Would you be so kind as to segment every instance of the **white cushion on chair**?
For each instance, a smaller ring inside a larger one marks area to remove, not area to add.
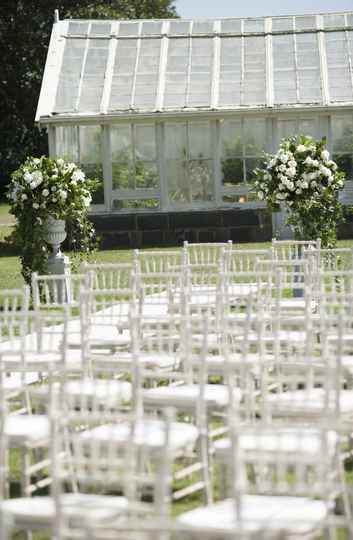
[[[62,508],[65,515],[89,519],[93,517],[98,520],[112,519],[122,511],[126,510],[128,506],[128,501],[124,497],[71,493],[62,496]],[[49,527],[53,525],[55,514],[55,506],[53,498],[46,496],[37,496],[35,497],[28,497],[9,499],[2,502],[0,508],[12,517],[18,527],[22,524],[28,528],[37,526],[45,527]]]
[[[5,423],[5,433],[9,440],[9,445],[15,447],[27,444],[35,444],[48,439],[50,435],[50,425],[48,417],[44,415],[15,414],[7,416]]]
[[[314,388],[309,391],[305,390],[298,390],[272,394],[268,396],[268,401],[271,407],[271,414],[285,416],[296,416],[302,414],[316,415],[321,414],[325,406],[324,400],[325,394],[323,389],[319,388]],[[341,413],[353,413],[353,390],[341,390],[339,408]],[[330,408],[335,408],[335,395],[332,393],[332,400],[329,404]]]
[[[219,538],[231,532],[266,530],[282,530],[292,534],[308,534],[320,527],[327,516],[328,511],[325,503],[303,497],[268,496],[244,495],[242,499],[242,511],[241,522],[235,515],[235,504],[233,500],[229,499],[204,507],[193,510],[180,515],[177,519],[178,524],[189,531],[191,538],[195,532],[195,537],[202,532],[205,537]],[[184,533],[180,534],[185,538]]]
[[[196,384],[191,385],[169,386],[161,386],[143,391],[143,398],[145,404],[157,406],[163,404],[178,407],[192,408],[196,407],[200,392],[200,386]],[[204,398],[208,407],[223,408],[229,403],[229,390],[227,386],[214,384],[207,384],[205,387],[205,393]],[[241,391],[235,387],[234,392],[234,398],[238,403],[241,398]]]
[[[135,438],[136,444],[157,450],[161,448],[165,441],[165,425],[162,421],[146,419],[139,421],[135,427]],[[127,442],[131,434],[131,426],[126,421],[113,425],[111,424],[104,425],[82,432],[82,439],[96,439],[102,442],[107,441],[116,441],[117,444]],[[186,447],[195,443],[198,437],[198,429],[193,425],[185,423],[172,422],[170,426],[169,438],[171,449],[175,451]]]
[[[239,444],[241,449],[247,451],[284,453],[287,455],[290,453],[304,453],[310,456],[317,456],[322,450],[321,433],[313,428],[302,428],[300,429],[283,427],[281,431],[275,430],[275,436],[268,432],[251,435],[245,434],[239,436]],[[231,462],[231,442],[228,437],[214,441],[215,459],[223,463]],[[333,430],[329,435],[330,451],[334,452],[337,439],[337,435]]]

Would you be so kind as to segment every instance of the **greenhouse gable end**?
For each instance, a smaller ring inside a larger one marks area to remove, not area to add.
[[[173,243],[188,238],[196,241],[226,239],[241,240],[271,237],[271,226],[263,204],[251,190],[254,169],[260,164],[263,152],[274,152],[282,138],[300,133],[318,138],[326,135],[329,149],[348,178],[344,201],[351,204],[353,169],[353,13],[330,14],[250,19],[102,21],[70,20],[57,21],[53,27],[36,119],[37,123],[48,128],[50,154],[79,163],[88,175],[97,177],[101,183],[92,207],[95,221],[114,242],[139,245],[143,243]]]

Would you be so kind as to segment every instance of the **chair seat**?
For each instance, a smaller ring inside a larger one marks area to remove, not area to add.
[[[229,533],[254,532],[264,530],[282,531],[288,534],[304,535],[309,534],[320,528],[328,514],[327,506],[323,502],[302,497],[246,495],[241,498],[241,521],[235,513],[235,503],[231,498],[226,500],[182,514],[177,518],[178,525],[190,533],[186,536],[193,538],[193,531],[196,537],[200,539],[199,535],[201,531],[204,537],[213,538],[221,538],[226,535],[229,539]],[[186,537],[184,530],[180,536]]]
[[[272,394],[267,398],[270,406],[272,414],[282,416],[289,416],[294,417],[298,415],[321,415],[325,408],[325,393],[323,389],[319,388],[315,388],[310,390],[298,390]],[[341,390],[339,397],[339,411],[344,414],[348,414],[353,413],[353,390]],[[332,393],[329,402],[329,409],[335,410],[335,393]]]
[[[287,455],[291,453],[295,454],[299,453],[308,455],[308,459],[312,458],[316,459],[322,448],[322,442],[320,432],[314,429],[308,428],[284,428],[279,433],[276,429],[276,435],[271,435],[271,432],[266,431],[266,433],[255,435],[244,434],[239,436],[239,444],[241,449],[247,452],[274,452],[278,454],[283,453]],[[230,438],[224,438],[214,441],[215,459],[222,463],[231,463],[231,455],[230,451],[232,446]],[[337,435],[334,431],[330,432],[328,441],[330,446],[329,450],[332,455],[335,451],[337,439]]]
[[[143,400],[146,405],[163,405],[191,409],[195,408],[200,394],[200,386],[196,384],[191,385],[169,386],[161,386],[143,391]],[[227,386],[215,384],[206,384],[204,398],[208,408],[223,408],[229,403],[229,391]],[[235,387],[234,392],[234,398],[238,403],[241,398],[241,391]]]
[[[135,426],[135,441],[137,445],[158,451],[163,447],[165,440],[164,423],[158,420],[148,419],[139,421]],[[130,439],[131,433],[131,426],[126,422],[122,422],[118,424],[108,424],[82,432],[82,439],[95,439],[101,442],[115,440],[117,444],[124,443]],[[172,422],[170,426],[169,440],[172,451],[178,451],[186,447],[193,446],[197,440],[199,433],[196,426],[189,424],[176,422]]]
[[[126,498],[122,497],[74,493],[62,495],[62,508],[65,515],[73,518],[82,519],[89,519],[93,517],[98,521],[114,518],[128,508],[128,502]],[[3,501],[0,506],[3,511],[12,517],[17,527],[30,528],[48,528],[52,526],[55,518],[55,504],[53,498],[46,496],[36,496],[10,499]]]
[[[179,360],[175,355],[166,353],[140,353],[138,357],[138,361],[143,368],[147,370],[155,370],[162,369],[164,370],[177,369],[179,365]],[[132,353],[124,351],[109,355],[103,354],[99,354],[98,351],[94,351],[98,353],[91,356],[98,367],[103,367],[105,365],[110,366],[114,365],[117,370],[131,369],[133,358]]]
[[[85,398],[85,406],[89,406],[90,400],[94,398],[95,403],[101,403],[107,406],[115,406],[119,403],[131,401],[132,395],[132,387],[131,382],[115,380],[88,379],[82,380],[68,380],[65,384],[65,395],[69,396],[72,400],[77,400],[77,406],[79,406],[81,400]],[[36,388],[32,391],[31,395],[38,400],[47,402],[49,391],[49,385],[43,384]],[[60,387],[59,383],[53,383],[53,390]]]
[[[9,440],[9,444],[11,447],[15,447],[27,445],[33,445],[40,444],[44,441],[48,440],[50,435],[50,423],[48,417],[44,415],[15,414],[7,416],[5,423],[5,433]]]

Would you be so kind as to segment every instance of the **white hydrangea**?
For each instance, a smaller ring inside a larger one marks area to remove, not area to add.
[[[285,172],[287,169],[286,165],[284,164],[282,164],[278,166],[278,170],[281,172]]]
[[[49,195],[49,190],[45,188],[42,192],[42,194],[45,198],[46,197]]]
[[[85,173],[82,170],[78,169],[74,171],[71,178],[71,183],[77,182],[84,181],[85,177]]]
[[[287,175],[292,178],[295,177],[296,173],[296,169],[292,167],[290,167],[287,171]]]

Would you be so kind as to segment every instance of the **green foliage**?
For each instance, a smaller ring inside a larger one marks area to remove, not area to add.
[[[87,253],[94,249],[96,244],[93,226],[87,216],[88,208],[92,199],[91,194],[97,186],[97,182],[86,178],[84,173],[73,163],[68,163],[61,159],[52,160],[43,156],[39,158],[29,158],[12,174],[12,178],[7,194],[10,204],[10,211],[16,218],[16,223],[13,235],[14,242],[20,250],[20,256],[22,267],[22,274],[25,281],[30,284],[32,272],[46,273],[47,254],[48,250],[46,242],[46,224],[48,217],[64,220],[68,223],[72,245],[75,249]]]
[[[338,199],[338,194],[344,185],[344,173],[338,171],[337,164],[330,159],[329,153],[326,149],[326,140],[316,141],[310,137],[300,135],[282,141],[276,155],[267,155],[264,169],[256,169],[255,189],[259,198],[266,199],[270,210],[279,210],[282,205],[289,213],[288,224],[293,225],[296,239],[312,239],[321,238],[323,247],[333,247],[336,243],[336,228],[338,223],[344,221],[344,214],[342,205]]]
[[[4,192],[12,171],[19,167],[28,155],[42,155],[48,153],[46,133],[34,125],[35,112],[38,100],[53,21],[54,10],[58,8],[61,19],[70,17],[119,18],[125,19],[138,18],[167,18],[176,16],[174,0],[24,0],[1,0],[0,5],[0,55],[2,59],[2,71],[0,79],[0,101],[2,105],[2,113],[0,117],[1,140],[0,145],[0,161],[2,165],[0,172],[0,192]]]

